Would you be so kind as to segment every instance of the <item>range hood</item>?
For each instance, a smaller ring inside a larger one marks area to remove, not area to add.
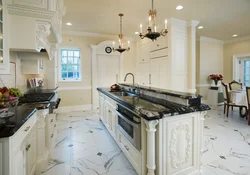
[[[58,2],[57,0],[45,0],[37,2],[29,0],[27,2],[22,0],[23,1],[7,1],[8,19],[5,23],[8,27],[9,41],[8,46],[9,44],[10,51],[23,52],[34,52],[39,53],[45,49],[50,60],[54,59],[57,51],[58,45],[62,40],[61,27],[61,21],[66,12],[62,1]],[[39,5],[37,4],[42,3]]]

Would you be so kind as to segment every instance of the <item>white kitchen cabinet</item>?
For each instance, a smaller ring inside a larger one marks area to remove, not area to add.
[[[167,78],[166,65],[167,57],[162,57],[158,58],[152,59],[150,61],[150,82],[150,86],[153,87],[162,88],[166,88],[166,83]]]
[[[48,114],[48,116],[46,118],[46,146],[48,149],[49,151],[53,146],[53,141],[55,137],[56,132],[55,131],[56,125],[57,127],[56,122],[56,115],[57,115],[55,110],[54,109],[52,114]]]
[[[165,48],[169,47],[168,46],[168,37],[167,36],[165,37],[161,37],[155,41],[150,43],[152,44],[151,45],[150,49],[151,53],[153,51],[159,50]]]
[[[13,156],[12,161],[13,170],[12,172],[13,174],[11,175],[26,175],[26,149],[25,145],[21,145],[23,146],[20,146],[15,155]]]
[[[0,1],[0,74],[9,74],[10,72],[10,60],[9,55],[8,40],[8,27],[7,29],[8,23],[8,19],[6,7],[5,1],[1,0]]]
[[[139,62],[148,62],[150,58],[150,44],[143,44],[145,45],[141,45],[139,48]]]
[[[149,86],[150,82],[149,80],[151,79],[149,79],[150,73],[150,66],[149,62],[146,62],[138,64],[136,76],[137,76],[136,81],[139,85],[148,86]]]
[[[36,129],[37,128],[33,129],[27,139],[26,144],[26,174],[29,175],[33,175],[35,173],[36,163],[36,157],[37,159],[36,152]]]

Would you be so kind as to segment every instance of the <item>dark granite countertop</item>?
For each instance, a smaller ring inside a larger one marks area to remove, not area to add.
[[[37,109],[33,106],[25,105],[21,105],[23,106],[17,106],[15,110],[11,111],[12,112],[14,113],[14,116],[11,117],[7,120],[3,120],[5,119],[0,118],[0,138],[9,137],[15,134],[22,125],[35,113]]]
[[[199,98],[203,97],[197,94],[188,93],[176,91],[163,89],[151,87],[143,86],[140,85],[140,89],[143,89],[149,91],[156,92],[160,94],[164,94],[176,97],[181,97],[179,98],[187,99]],[[126,84],[122,83],[119,85],[126,86],[132,86],[132,84]]]
[[[156,102],[154,103],[142,98],[143,97],[122,96],[118,96],[111,92],[109,88],[97,88],[98,91],[101,92],[116,101],[127,107],[136,113],[143,118],[147,120],[151,120],[160,119],[167,116],[171,116],[185,114],[198,111],[203,111],[210,110],[210,108],[208,105],[202,104],[198,106],[186,106],[179,104],[167,101],[165,101],[164,105],[160,105],[160,103],[157,103],[157,99],[155,100]]]

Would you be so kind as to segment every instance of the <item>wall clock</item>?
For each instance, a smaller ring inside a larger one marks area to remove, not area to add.
[[[105,49],[106,53],[110,54],[112,51],[111,47],[106,47]]]

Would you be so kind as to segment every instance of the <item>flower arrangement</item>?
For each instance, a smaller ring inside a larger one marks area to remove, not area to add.
[[[218,83],[218,81],[222,81],[223,80],[223,76],[220,74],[210,74],[209,76],[211,80],[214,80],[216,87]]]
[[[223,80],[223,76],[220,74],[210,74],[210,76],[209,76],[211,80],[215,80],[219,81]]]

